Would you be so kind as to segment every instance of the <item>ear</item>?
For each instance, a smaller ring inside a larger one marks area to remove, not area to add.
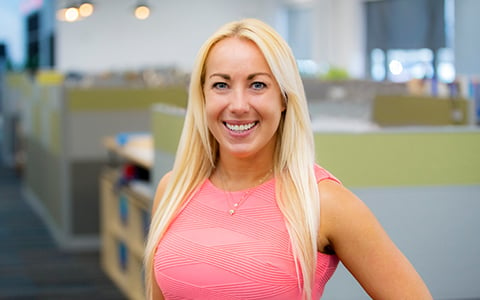
[[[282,95],[283,102],[282,103],[282,112],[286,110],[288,105],[288,96],[286,92],[283,92]]]

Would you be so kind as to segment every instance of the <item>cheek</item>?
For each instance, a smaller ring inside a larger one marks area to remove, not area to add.
[[[270,113],[270,115],[274,116],[276,118],[280,119],[282,115],[282,114],[286,109],[286,105],[283,101],[283,99],[278,99],[275,104],[274,104],[269,107]]]
[[[268,119],[269,120],[268,124],[269,123],[268,127],[270,127],[270,130],[275,131],[280,123],[280,121],[282,117],[282,112],[284,111],[283,107],[279,103],[278,105],[274,105],[266,106],[263,109],[263,117]]]
[[[222,107],[219,102],[214,99],[207,97],[205,99],[205,111],[207,119],[209,125],[214,122],[218,119],[222,110]]]

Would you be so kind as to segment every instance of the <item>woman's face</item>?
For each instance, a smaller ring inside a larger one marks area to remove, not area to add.
[[[205,65],[206,70],[205,74],[204,93],[206,101],[207,120],[209,129],[218,142],[221,154],[244,158],[264,155],[271,158],[274,150],[277,130],[285,106],[281,91],[262,53],[254,43],[246,39],[236,38],[227,38],[220,41],[211,49]]]

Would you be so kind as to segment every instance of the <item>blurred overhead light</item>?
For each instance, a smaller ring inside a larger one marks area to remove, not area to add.
[[[72,7],[68,7],[65,11],[65,21],[69,22],[73,22],[78,20],[80,16],[80,14],[78,8],[74,6],[70,6]]]
[[[92,2],[88,1],[82,1],[78,9],[79,11],[80,16],[85,18],[93,14],[94,8],[94,6]]]
[[[67,8],[62,8],[57,10],[56,15],[57,20],[62,21],[66,21],[66,12]]]
[[[150,14],[150,9],[148,5],[144,3],[139,3],[136,7],[134,11],[134,14],[136,18],[140,20],[144,20],[148,18]]]
[[[57,10],[56,15],[57,20],[62,21],[73,22],[81,20],[93,14],[94,10],[94,6],[92,2],[84,0],[82,1],[70,1],[70,5],[63,6]]]
[[[397,60],[392,60],[389,64],[389,68],[390,72],[394,75],[400,75],[403,71],[403,66],[401,62]]]

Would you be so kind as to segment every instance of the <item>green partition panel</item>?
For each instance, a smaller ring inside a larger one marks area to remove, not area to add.
[[[403,95],[379,95],[375,97],[374,102],[372,115],[373,121],[381,126],[398,126],[421,125],[466,125],[469,121],[468,105],[469,101],[462,98],[444,98],[423,96]]]
[[[460,185],[480,184],[480,130],[451,130],[439,128],[428,131],[386,131],[367,133],[315,133],[315,140],[317,155],[317,161],[336,175],[348,186],[357,187],[396,186]]]
[[[96,87],[87,89],[79,88],[69,88],[67,91],[68,106],[70,111],[95,111],[114,110],[149,109],[152,104],[157,103],[165,103],[180,107],[185,107],[187,100],[187,92],[185,87],[140,88],[124,88],[118,87],[106,88]]]
[[[154,139],[154,149],[159,150],[165,153],[175,154],[183,126],[184,120],[184,111],[170,108],[167,106],[159,105],[154,108],[152,119],[152,135]]]

